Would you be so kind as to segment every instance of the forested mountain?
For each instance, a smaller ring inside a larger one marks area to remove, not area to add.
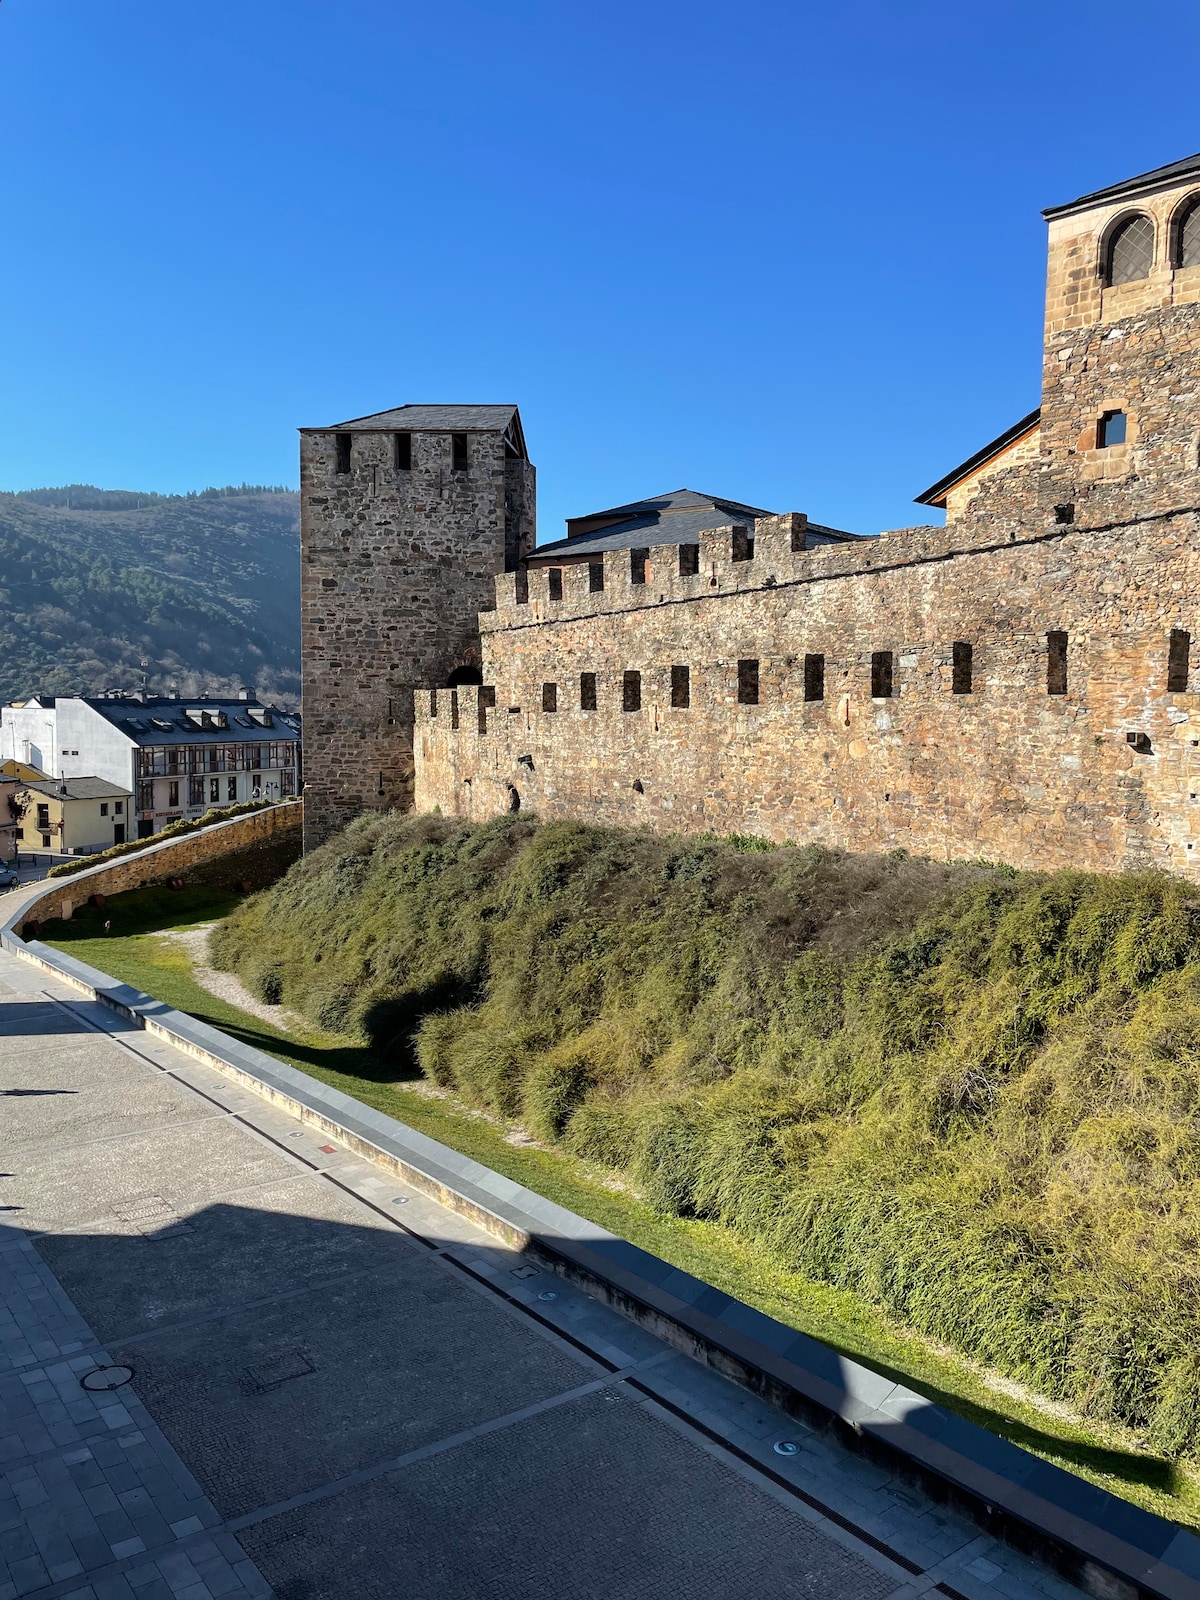
[[[0,699],[7,701],[39,692],[69,694],[139,686],[192,693],[255,686],[263,697],[297,705],[299,692],[299,496],[286,490],[246,484],[181,496],[102,490],[84,484],[0,495]]]

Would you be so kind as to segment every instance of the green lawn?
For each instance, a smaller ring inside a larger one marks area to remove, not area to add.
[[[210,995],[196,981],[185,951],[158,933],[190,927],[225,915],[239,899],[231,893],[199,887],[176,892],[157,888],[114,897],[102,912],[86,907],[67,923],[46,924],[45,941],[400,1120],[768,1313],[927,1395],[930,1399],[1138,1504],[1184,1524],[1200,1528],[1200,1475],[1143,1449],[1131,1438],[1070,1420],[1035,1399],[1012,1396],[966,1361],[895,1324],[865,1299],[803,1278],[721,1226],[663,1216],[613,1184],[612,1174],[563,1152],[510,1143],[502,1127],[444,1097],[433,1098],[392,1077],[395,1070],[355,1043],[308,1028],[286,1033]]]

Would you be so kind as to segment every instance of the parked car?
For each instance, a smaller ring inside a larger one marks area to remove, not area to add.
[[[18,886],[20,882],[19,874],[15,870],[0,868],[0,889],[6,889]]]

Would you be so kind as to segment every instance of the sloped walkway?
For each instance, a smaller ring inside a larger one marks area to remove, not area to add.
[[[551,1592],[567,1600],[760,1600],[907,1600],[920,1594],[1065,1600],[1079,1591],[679,1354],[417,1192],[9,954],[0,953],[0,1251],[0,1600],[26,1596],[105,1600],[270,1596],[287,1600],[511,1600]],[[113,1390],[88,1390],[109,1368]]]

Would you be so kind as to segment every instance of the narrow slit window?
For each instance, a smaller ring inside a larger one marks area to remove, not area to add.
[[[466,433],[455,433],[451,435],[452,453],[452,470],[456,472],[466,472],[468,468],[468,437]]]
[[[337,474],[348,474],[351,470],[351,457],[352,437],[351,433],[336,433],[335,438],[336,470]]]
[[[735,525],[732,530],[731,545],[731,561],[736,562],[750,561],[754,556],[754,539],[747,525]]]
[[[1099,421],[1097,428],[1097,448],[1108,448],[1126,443],[1127,433],[1127,416],[1122,410],[1104,411]]]
[[[430,690],[430,716],[435,719],[438,714],[438,692],[435,687]]]
[[[1064,631],[1054,630],[1047,633],[1047,693],[1051,695],[1066,695],[1068,686],[1068,634]]]
[[[515,604],[529,604],[529,592],[528,571],[524,568],[518,568],[514,575],[514,584]]]
[[[757,705],[759,701],[759,661],[755,659],[738,659],[738,703],[745,705]]]
[[[562,569],[553,567],[548,570],[548,596],[551,601],[561,601],[563,597],[563,574]]]
[[[962,641],[954,641],[952,647],[952,692],[956,694],[968,694],[972,692],[973,666],[973,647],[971,643]]]
[[[688,577],[698,575],[700,568],[700,547],[698,543],[688,543],[679,545],[679,576]]]
[[[671,666],[671,698],[670,703],[673,708],[688,708],[690,704],[690,667],[685,664],[677,664]]]
[[[408,432],[397,432],[394,437],[394,468],[399,471],[410,471],[412,467],[412,435]]]
[[[487,712],[496,705],[496,692],[494,686],[480,686],[478,690],[478,730],[480,734],[487,733]]]
[[[589,579],[589,593],[598,593],[603,592],[605,585],[604,565],[602,561],[590,563],[588,567]]]
[[[597,707],[597,676],[595,672],[581,672],[580,677],[580,709],[586,711],[595,711]]]
[[[871,698],[886,698],[893,696],[894,672],[894,656],[892,651],[878,651],[872,653],[871,664]]]
[[[628,712],[635,712],[641,710],[641,672],[636,670],[626,670],[623,675],[623,711]]]
[[[810,702],[823,701],[825,693],[825,659],[823,654],[805,654],[804,661],[804,700]]]
[[[450,724],[452,730],[457,730],[460,725],[459,702],[458,693],[456,689],[451,690],[451,704]]]
[[[1172,629],[1169,640],[1167,687],[1168,693],[1187,693],[1190,665],[1190,633],[1184,630]]]
[[[649,555],[649,548],[635,548],[630,550],[630,582],[634,585],[644,585],[647,580],[647,566]]]
[[[542,708],[544,712],[556,712],[558,708],[557,703],[557,682],[544,682],[542,688]]]

